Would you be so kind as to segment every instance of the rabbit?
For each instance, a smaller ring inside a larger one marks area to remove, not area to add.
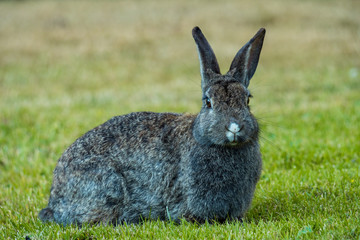
[[[197,115],[170,113],[136,112],[114,117],[80,137],[62,154],[54,171],[48,206],[40,211],[39,219],[44,222],[55,222],[62,225],[105,224],[139,223],[144,219],[149,219],[180,222],[183,218],[187,221],[202,223],[215,221],[242,220],[251,203],[257,183],[260,177],[262,168],[262,160],[259,143],[259,126],[249,107],[249,100],[252,96],[248,89],[249,82],[256,70],[266,30],[261,28],[252,39],[238,51],[227,73],[222,76],[215,54],[199,27],[193,27],[192,34],[197,47],[200,64],[202,99],[202,108]]]

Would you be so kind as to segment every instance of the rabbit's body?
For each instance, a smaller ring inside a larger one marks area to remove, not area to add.
[[[206,60],[210,56],[204,56],[201,49],[204,45],[202,35],[196,27],[192,32],[198,45],[202,69],[202,83],[204,106],[198,115],[189,115],[185,114],[140,112],[115,117],[90,131],[75,141],[63,154],[59,160],[54,172],[54,177],[48,206],[40,212],[39,216],[42,221],[53,221],[65,225],[75,223],[116,223],[127,222],[136,223],[142,218],[179,220],[181,218],[202,222],[213,219],[220,221],[227,219],[241,219],[250,205],[257,182],[260,176],[262,163],[258,140],[259,127],[246,102],[250,96],[246,81],[239,81],[236,70],[229,71],[225,76],[218,73],[213,61],[208,67]],[[261,49],[264,30],[260,36],[252,39]],[[251,70],[249,80],[256,68]],[[255,41],[261,38],[261,44]],[[246,51],[245,56],[250,57]]]
[[[219,220],[223,220],[228,217],[233,218],[241,217],[249,205],[261,170],[261,161],[259,148],[256,142],[246,147],[246,151],[242,148],[231,147],[227,148],[197,146],[198,144],[191,133],[196,116],[165,113],[156,113],[140,112],[122,116],[115,117],[79,138],[61,157],[54,172],[54,181],[48,208],[44,210],[50,220],[63,224],[92,222],[138,222],[141,217],[165,220],[169,217],[175,220],[184,217],[193,220],[202,221],[215,218]],[[253,169],[247,169],[249,164],[254,165]],[[250,155],[253,162],[248,162]]]

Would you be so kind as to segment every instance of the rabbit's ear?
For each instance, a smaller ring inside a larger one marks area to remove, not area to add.
[[[215,55],[212,49],[199,27],[194,27],[192,31],[192,34],[197,46],[200,64],[200,71],[202,80],[201,83],[203,89],[208,82],[210,78],[211,73],[220,74],[220,69]]]
[[[230,68],[229,72],[234,78],[242,83],[247,87],[248,87],[250,80],[254,74],[258,64],[260,53],[262,48],[263,42],[265,35],[265,29],[261,28],[250,41],[243,46],[238,52],[232,62]]]

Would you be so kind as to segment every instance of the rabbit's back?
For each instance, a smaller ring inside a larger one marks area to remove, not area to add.
[[[118,222],[124,220],[131,222],[139,222],[139,216],[166,219],[166,206],[175,202],[180,203],[182,195],[179,191],[180,185],[178,178],[180,156],[181,152],[177,148],[190,140],[189,130],[194,120],[194,116],[165,113],[137,112],[122,116],[117,116],[88,132],[74,142],[64,153],[59,160],[54,172],[54,178],[48,207],[40,213],[40,219],[47,221],[55,221],[62,224],[90,222]],[[174,213],[180,210],[181,206]]]

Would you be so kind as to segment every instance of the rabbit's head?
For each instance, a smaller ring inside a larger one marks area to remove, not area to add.
[[[260,29],[252,39],[239,50],[231,64],[229,71],[224,75],[220,74],[220,69],[213,51],[206,39],[199,28],[195,27],[192,32],[198,51],[200,63],[201,81],[203,103],[202,108],[195,121],[193,131],[194,137],[200,144],[238,147],[250,142],[258,141],[259,127],[255,117],[251,114],[249,106],[249,101],[252,96],[247,88],[257,66],[265,34],[265,29]]]

